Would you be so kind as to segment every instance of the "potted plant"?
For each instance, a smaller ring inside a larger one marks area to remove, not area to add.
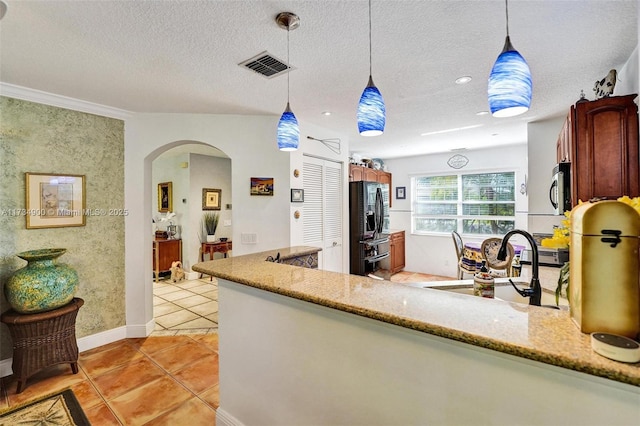
[[[216,238],[215,235],[219,220],[219,214],[214,212],[203,212],[201,231],[202,229],[202,234],[207,236],[205,238],[206,242],[214,242]]]

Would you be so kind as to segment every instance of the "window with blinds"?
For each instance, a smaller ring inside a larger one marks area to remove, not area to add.
[[[418,234],[425,233],[449,233],[455,231],[465,234],[492,235],[501,235],[515,228],[515,172],[500,172],[496,173],[463,174],[438,176],[421,176],[412,178],[412,201],[413,207],[412,216],[413,232]]]

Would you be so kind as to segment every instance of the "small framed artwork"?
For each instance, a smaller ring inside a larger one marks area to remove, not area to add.
[[[291,189],[291,202],[304,202],[304,190],[302,189]]]
[[[158,211],[162,213],[172,212],[172,182],[164,182],[158,184]]]
[[[274,179],[272,178],[256,177],[252,177],[250,183],[251,181],[250,194],[253,195],[260,195],[273,196],[274,192]]]
[[[406,199],[406,187],[396,187],[396,199]]]
[[[202,188],[202,210],[221,210],[221,191],[222,190],[218,189]]]
[[[86,214],[85,175],[73,175],[30,173],[26,173],[26,207],[25,212],[27,229],[84,226]]]

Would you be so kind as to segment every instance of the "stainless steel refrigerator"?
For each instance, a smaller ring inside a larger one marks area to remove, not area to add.
[[[389,185],[376,182],[357,181],[349,183],[350,234],[350,273],[358,275],[368,275],[377,271],[380,267],[379,262],[389,256],[388,236],[389,220]]]

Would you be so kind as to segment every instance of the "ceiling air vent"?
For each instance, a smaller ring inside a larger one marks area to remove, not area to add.
[[[285,73],[294,68],[290,65],[272,55],[266,51],[265,51],[249,59],[242,62],[238,65],[257,73],[267,78],[272,78]]]

